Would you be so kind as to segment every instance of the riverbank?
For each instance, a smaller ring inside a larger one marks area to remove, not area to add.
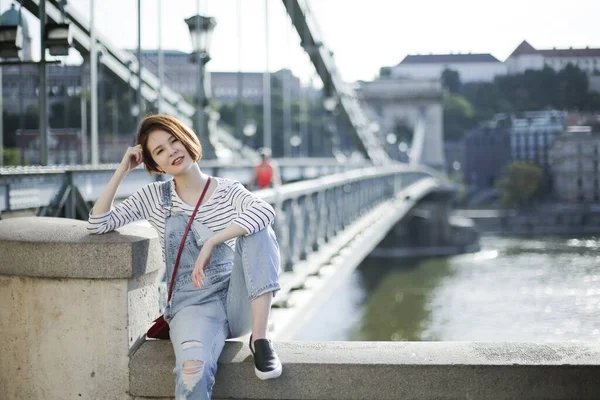
[[[581,235],[600,234],[600,206],[594,205],[549,205],[526,211],[489,209],[490,210],[456,209],[452,215],[468,218],[474,221],[477,230],[481,233],[487,233],[505,235]]]

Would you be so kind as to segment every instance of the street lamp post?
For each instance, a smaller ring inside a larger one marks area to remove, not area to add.
[[[40,49],[40,56],[39,67],[40,71],[39,100],[39,119],[40,141],[40,154],[39,161],[42,166],[48,165],[48,104],[47,81],[46,48],[46,20],[45,1],[41,1],[39,7],[40,31],[40,38],[41,42]]]
[[[91,123],[90,127],[91,141],[91,161],[92,165],[99,165],[98,124],[98,59],[96,38],[95,15],[95,0],[90,0],[90,26],[89,30],[90,34],[90,56],[89,60],[90,64],[90,111]]]
[[[216,20],[212,17],[206,17],[198,14],[184,20],[190,31],[193,49],[193,53],[192,60],[198,64],[197,73],[197,92],[196,101],[195,130],[203,147],[203,158],[215,158],[215,152],[210,141],[208,129],[208,125],[206,120],[208,116],[205,113],[205,107],[207,103],[207,99],[204,81],[204,65],[210,61],[209,49],[212,33],[216,24]]]
[[[143,64],[141,44],[141,25],[142,21],[141,12],[141,0],[137,0],[137,50],[136,54],[137,62],[138,89],[137,94],[137,108],[139,112],[137,116],[137,124],[140,124],[144,114],[144,101],[142,93],[142,68]]]

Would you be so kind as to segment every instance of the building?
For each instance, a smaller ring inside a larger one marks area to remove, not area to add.
[[[210,95],[220,105],[234,104],[238,97],[238,78],[242,89],[242,98],[247,102],[254,104],[263,103],[263,72],[222,72],[206,71],[206,81],[210,88]],[[163,50],[165,85],[181,94],[190,101],[195,98],[197,90],[196,84],[197,80],[197,65],[191,61],[190,54],[174,50]],[[288,79],[292,99],[300,97],[301,89],[300,80],[292,74],[290,70],[283,69],[272,74],[282,80]],[[158,50],[146,50],[142,52],[143,66],[158,76]],[[129,50],[134,56],[136,51]]]
[[[22,110],[26,110],[31,104],[37,104],[37,88],[39,72],[39,67],[32,65],[23,65],[19,66],[2,66],[0,69],[2,72],[2,81],[3,113],[18,113]],[[9,26],[20,25],[22,29],[23,39],[23,48],[21,52],[21,59],[28,62],[32,61],[31,50],[31,45],[32,39],[25,13],[22,13],[15,8],[15,4],[11,4],[10,9],[3,13],[0,17],[0,26]]]
[[[242,95],[244,101],[255,104],[259,104],[263,102],[263,82],[264,74],[260,72],[210,72],[210,80],[213,98],[221,105],[227,105],[236,104],[238,97],[238,79],[241,79]],[[289,85],[291,99],[296,99],[300,98],[302,91],[300,80],[292,74],[290,70],[284,69],[272,73],[273,76],[278,78],[283,83],[287,78]]]
[[[572,64],[591,75],[595,72],[600,72],[600,48],[588,48],[590,47],[576,49],[572,48],[566,49],[547,49],[539,50],[535,48],[526,41],[523,41],[506,60],[508,74],[517,74],[522,73],[529,69],[536,70],[540,70],[547,66],[557,71],[562,70],[567,64]]]
[[[1,67],[3,80],[2,91],[4,112],[11,114],[24,114],[28,108],[38,106],[39,80],[39,66],[24,64]],[[240,76],[244,101],[255,104],[263,103],[263,74],[259,72],[207,72],[207,78],[212,90],[212,97],[219,105],[232,104],[237,101],[238,75]],[[69,65],[51,64],[47,66],[49,94],[48,100],[49,106],[58,102],[64,102],[67,97],[80,92],[83,80],[85,86],[89,85],[89,62],[82,65]],[[165,51],[165,85],[182,94],[188,101],[192,102],[196,94],[197,66],[189,61],[189,54],[177,51]],[[282,80],[289,79],[291,98],[296,99],[300,97],[302,89],[299,79],[288,70],[280,70],[272,74]],[[154,74],[158,74],[157,59],[157,51],[144,51],[144,66]],[[100,85],[100,97],[102,94],[102,87],[105,71],[101,63],[98,72],[98,81]],[[5,20],[5,14],[12,12],[8,10],[1,18]]]
[[[555,138],[565,132],[566,128],[564,112],[553,110],[546,111],[530,111],[517,115],[498,114],[493,118],[498,123],[509,128],[510,134],[510,144],[511,160],[516,161],[535,163],[541,167],[547,172],[549,172],[549,150]]]
[[[446,69],[450,69],[458,72],[461,82],[492,82],[497,75],[506,75],[507,72],[506,65],[490,54],[454,54],[407,55],[399,64],[391,68],[391,77],[439,79],[442,73]]]
[[[3,109],[5,113],[16,114],[23,114],[31,106],[37,107],[39,103],[39,67],[35,65],[24,64],[22,65],[11,65],[2,67],[2,83]],[[49,106],[58,102],[64,102],[66,98],[80,92],[82,78],[89,83],[89,63],[82,66],[49,64],[47,68],[48,73],[47,78],[49,91],[48,102]],[[98,75],[99,83],[103,80],[104,73],[101,67]]]
[[[542,70],[546,65],[558,72],[570,63],[588,73],[590,89],[600,92],[600,76],[593,75],[600,72],[600,48],[592,48],[546,49],[538,50],[524,40],[503,63],[489,53],[470,53],[415,55],[408,55],[397,65],[390,68],[390,76],[394,78],[414,78],[439,79],[445,68],[458,72],[461,82],[492,82],[496,76],[512,75],[522,73],[528,70]]]
[[[474,129],[467,133],[464,140],[464,173],[465,181],[472,190],[480,190],[493,187],[494,183],[502,174],[506,166],[512,161],[518,161],[536,164],[543,168],[546,174],[546,179],[550,180],[550,149],[555,139],[564,134],[566,117],[565,113],[554,110],[546,111],[529,111],[518,115],[501,113],[495,115],[493,119],[482,127]]]
[[[83,137],[79,128],[73,128],[69,129],[48,129],[48,161],[49,165],[72,165],[81,164],[87,162],[87,155],[82,154],[85,147],[85,138]],[[39,144],[40,138],[40,134],[39,130],[17,130],[16,135],[16,139],[17,147],[20,152],[20,161],[21,165],[39,164],[40,160]],[[121,147],[121,158],[123,152]]]
[[[600,132],[600,112],[594,113],[592,112],[570,111],[565,115],[566,124],[567,128],[572,127],[579,127],[583,126],[590,127],[593,132]]]
[[[497,179],[502,176],[504,169],[510,161],[511,156],[510,139],[511,135],[509,129],[498,124],[490,123],[484,126],[473,129],[466,134],[464,140],[464,164],[463,169],[464,179],[469,192],[493,188]]]
[[[599,183],[600,173],[600,133],[585,132],[573,132],[563,135],[555,140],[550,150],[550,160],[554,192],[558,199],[569,202],[588,203],[592,202],[596,203],[600,202],[600,187]]]

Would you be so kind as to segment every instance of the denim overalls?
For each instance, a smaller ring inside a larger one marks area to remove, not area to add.
[[[183,248],[170,302],[164,310],[164,316],[170,327],[170,335],[176,358],[174,372],[176,376],[176,399],[210,399],[219,356],[228,337],[242,336],[251,330],[252,323],[250,302],[262,294],[279,290],[279,278],[280,261],[279,248],[273,231],[270,226],[252,235],[237,237],[235,253],[225,242],[216,246],[211,259],[205,271],[204,287],[198,289],[192,285],[191,274],[203,243],[215,233],[201,223],[193,221]],[[172,212],[171,189],[172,180],[162,183],[162,198],[165,209],[165,229],[164,246],[166,266],[166,282],[170,283],[181,239],[190,218],[186,215]],[[199,361],[203,364],[197,374],[184,374],[181,367],[185,361]]]

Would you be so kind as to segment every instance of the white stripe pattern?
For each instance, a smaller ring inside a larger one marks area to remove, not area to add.
[[[260,199],[246,189],[240,182],[225,178],[212,177],[217,182],[217,186],[209,199],[199,207],[195,219],[209,228],[216,233],[226,228],[229,224],[234,223],[245,229],[248,235],[261,230],[272,224],[275,219],[275,213],[271,205]],[[93,216],[90,211],[87,230],[92,234],[102,234],[112,231],[132,222],[140,220],[146,220],[157,230],[164,258],[164,240],[165,228],[164,224],[166,211],[161,205],[161,186],[165,182],[154,182],[143,187],[108,212]],[[188,205],[181,200],[177,194],[173,184],[171,185],[172,212],[186,215],[190,217],[195,206]],[[227,241],[227,244],[235,251],[236,238]]]

